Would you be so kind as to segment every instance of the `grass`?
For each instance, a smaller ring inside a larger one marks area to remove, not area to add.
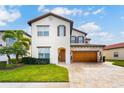
[[[68,70],[66,68],[51,64],[47,64],[49,65],[25,65],[25,66],[10,70],[0,70],[0,82],[65,82],[69,81],[68,78]]]
[[[16,66],[16,64],[7,64],[6,67],[6,69],[13,68],[17,67]]]
[[[124,60],[110,60],[108,61],[112,62],[113,65],[115,65],[119,66],[124,67]]]

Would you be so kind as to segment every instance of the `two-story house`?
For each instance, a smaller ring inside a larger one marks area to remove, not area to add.
[[[73,62],[102,62],[102,53],[104,45],[90,44],[90,40],[92,39],[86,37],[87,35],[88,34],[84,32],[77,29],[73,28],[73,21],[71,20],[55,14],[53,13],[48,13],[41,16],[31,20],[27,23],[31,26],[32,36],[32,57],[40,58],[45,59],[43,58],[48,58],[50,59],[50,63],[57,64],[60,62],[64,62],[67,64],[69,64]]]
[[[0,47],[5,46],[9,46],[13,44],[16,40],[13,38],[8,38],[5,43],[2,39],[3,33],[4,32],[8,30],[0,30]],[[8,60],[6,56],[4,56],[0,55],[0,61],[7,61]],[[24,33],[24,37],[31,38],[31,37],[32,36],[27,33],[23,31]],[[11,55],[12,58],[15,58],[15,55]],[[28,55],[31,55],[31,51],[30,53],[31,50],[29,50],[29,52],[30,54]],[[10,29],[10,31],[11,31],[11,30]],[[13,30],[12,29],[12,31],[13,31]],[[17,31],[17,30],[16,29],[16,31]]]

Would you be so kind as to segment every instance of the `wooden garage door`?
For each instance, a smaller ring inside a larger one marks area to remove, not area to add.
[[[97,62],[97,52],[91,52],[77,51],[73,51],[72,57],[72,61],[75,62]]]

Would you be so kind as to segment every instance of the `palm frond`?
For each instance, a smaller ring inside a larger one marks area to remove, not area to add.
[[[16,34],[19,41],[22,37],[23,39],[24,32],[22,30],[18,30],[17,32],[16,30]]]
[[[5,33],[2,37],[2,40],[5,41],[6,41],[7,38],[15,38],[15,36],[14,35],[9,33]]]
[[[28,43],[26,42],[21,42],[27,50],[29,50],[29,46],[30,47]]]
[[[25,42],[29,42],[27,43],[31,44],[31,40],[32,39],[28,38],[25,37],[21,39],[23,43],[23,40]]]

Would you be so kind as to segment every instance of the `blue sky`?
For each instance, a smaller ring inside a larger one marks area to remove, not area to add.
[[[32,5],[23,6],[19,5],[21,6],[0,6],[0,30],[7,29],[22,29],[29,33],[30,33],[30,27],[27,23],[29,20],[46,13],[48,12],[52,12],[65,17],[69,18],[74,21],[74,27],[79,29],[83,31],[88,33],[88,38],[89,36],[92,40],[92,43],[106,44],[110,44],[124,41],[124,6],[98,6],[100,5],[95,6],[77,5],[72,6],[72,5],[67,6],[63,5],[59,6],[60,5],[54,6],[46,6],[48,5],[42,6],[30,6]]]

